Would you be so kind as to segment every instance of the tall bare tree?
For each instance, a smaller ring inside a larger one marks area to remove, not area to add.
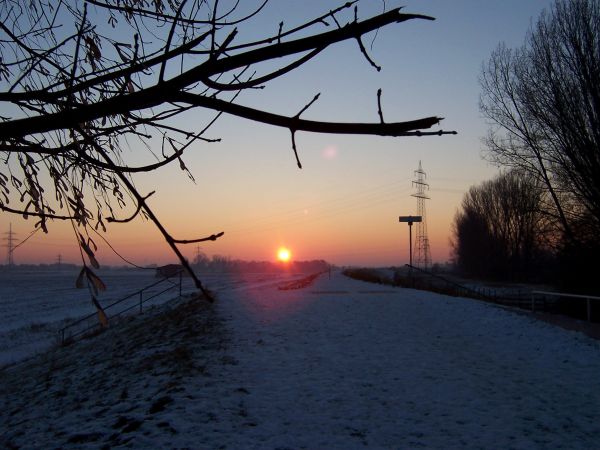
[[[543,12],[528,34],[522,47],[513,50],[501,45],[495,50],[481,74],[481,110],[492,126],[487,139],[488,157],[501,165],[526,170],[543,181],[552,201],[550,211],[559,223],[566,242],[572,245],[579,245],[600,232],[600,3],[594,0],[557,0],[550,10]]]
[[[361,21],[357,1],[347,2],[293,28],[281,23],[264,32],[264,37],[253,41],[239,41],[240,27],[252,27],[252,21],[269,7],[268,0],[253,1],[211,0],[7,0],[0,3],[0,72],[2,116],[0,122],[0,151],[3,163],[0,173],[0,210],[38,219],[36,225],[46,231],[47,220],[71,220],[81,247],[91,265],[97,266],[90,230],[105,229],[105,222],[127,222],[140,215],[152,220],[201,290],[205,291],[180,252],[178,245],[218,239],[223,232],[200,238],[177,239],[168,232],[146,201],[154,192],[142,193],[136,188],[134,174],[153,171],[173,161],[192,178],[184,162],[184,151],[217,141],[208,137],[207,130],[224,113],[289,130],[297,164],[301,168],[295,137],[298,131],[330,133],[402,136],[443,135],[444,131],[423,131],[439,123],[440,117],[427,117],[405,122],[385,122],[379,105],[379,119],[371,123],[344,123],[317,121],[300,118],[319,95],[292,117],[243,105],[236,100],[241,92],[258,89],[298,68],[334,44],[353,39],[368,62],[378,69],[362,42],[363,35],[389,25],[415,19],[432,20],[429,16],[404,13],[397,8]],[[141,142],[156,161],[148,164],[128,160],[122,150],[132,139]],[[191,129],[182,127],[181,116],[200,109],[214,114]]]
[[[464,196],[460,208],[455,217],[453,227],[453,243],[455,260],[460,269],[472,275],[503,279],[523,279],[531,275],[535,268],[535,263],[543,248],[546,220],[541,208],[545,196],[541,182],[527,173],[514,170],[499,175],[493,179],[471,187]]]

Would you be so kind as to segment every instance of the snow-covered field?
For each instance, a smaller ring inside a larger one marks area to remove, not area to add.
[[[278,280],[267,275],[227,281],[212,280],[219,297],[214,305],[184,300],[151,310],[99,335],[0,372],[0,447],[46,448],[63,447],[205,448],[254,449],[454,448],[517,449],[545,448],[586,449],[600,448],[600,342],[485,303],[419,291],[362,283],[337,274],[320,276],[312,286],[297,290],[277,290]]]
[[[57,342],[59,329],[78,318],[96,312],[86,289],[76,289],[74,285],[79,272],[70,270],[34,271],[15,270],[0,272],[0,366],[19,360],[32,354],[46,349]],[[154,271],[140,270],[105,270],[98,273],[107,286],[107,290],[98,296],[101,305],[107,305],[156,281]],[[190,289],[189,282],[185,282],[185,288]]]
[[[87,290],[74,287],[79,272],[71,270],[61,270],[33,271],[16,270],[0,272],[0,367],[16,362],[54,346],[59,340],[59,330],[80,318],[96,312]],[[97,272],[107,287],[106,291],[99,293],[98,300],[103,307],[157,282],[154,270],[136,270],[108,269]],[[202,280],[212,289],[218,290],[243,284],[251,280],[254,284],[270,278],[262,274],[252,274],[245,277],[211,273],[202,275]],[[179,289],[175,289],[158,296],[143,305],[144,309],[171,299]],[[139,296],[135,295],[114,310],[107,310],[108,317],[128,307],[135,306],[139,300]],[[170,286],[164,283],[143,292],[143,299],[148,299]],[[190,278],[183,277],[182,282],[182,293],[196,292]],[[174,277],[171,283],[178,283],[178,278]]]

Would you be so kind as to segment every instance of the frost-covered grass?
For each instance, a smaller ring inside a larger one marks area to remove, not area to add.
[[[313,285],[297,290],[280,290],[281,280],[259,275],[224,283],[217,290],[218,301],[212,305],[185,300],[134,318],[91,339],[55,351],[0,373],[0,430],[0,446],[81,448],[88,447],[273,449],[278,448],[342,449],[365,448],[544,448],[587,449],[596,447],[600,430],[600,342],[481,302],[406,289],[364,283],[335,274],[320,276]]]

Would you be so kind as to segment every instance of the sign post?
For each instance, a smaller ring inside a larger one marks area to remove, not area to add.
[[[409,264],[411,267],[411,271],[412,269],[412,226],[414,222],[422,222],[422,216],[400,216],[399,218],[399,222],[403,222],[408,223],[409,229]]]

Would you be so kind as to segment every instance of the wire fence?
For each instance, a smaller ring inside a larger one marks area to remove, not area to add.
[[[161,279],[143,288],[129,294],[104,307],[103,309],[109,322],[120,316],[136,311],[142,313],[144,307],[160,304],[165,302],[167,293],[177,292],[177,298],[180,298],[182,294],[182,288],[183,270]],[[92,313],[77,320],[67,325],[59,330],[60,343],[64,345],[71,342],[77,338],[92,334],[100,330],[105,327],[99,318],[97,313]]]
[[[432,291],[448,295],[469,297],[505,306],[529,310],[533,312],[539,311],[563,315],[591,322],[598,321],[600,317],[600,297],[589,295],[542,291],[530,289],[512,289],[500,288],[496,289],[482,286],[465,286],[442,276],[408,264],[403,272],[398,271],[394,278],[394,284],[412,288]]]

